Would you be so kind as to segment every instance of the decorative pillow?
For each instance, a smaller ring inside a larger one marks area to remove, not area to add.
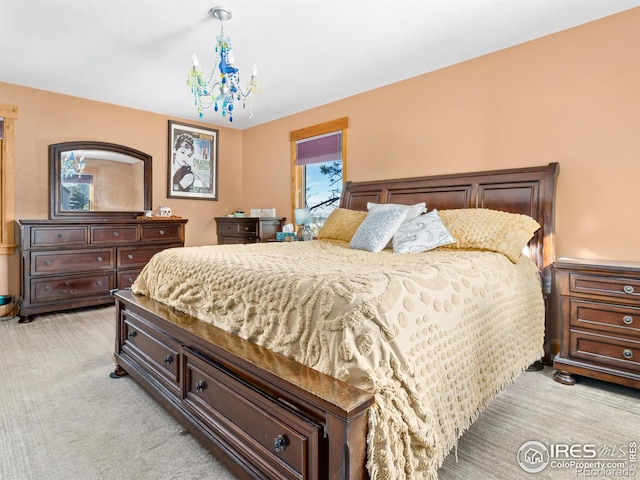
[[[434,209],[426,214],[407,220],[403,223],[393,236],[393,249],[394,253],[418,253],[426,251],[442,246],[457,242],[456,241],[439,218],[437,210]]]
[[[456,243],[445,247],[488,250],[502,253],[508,257],[513,263],[517,262],[523,250],[540,226],[534,219],[526,215],[481,208],[467,209],[441,210],[439,216],[451,234],[457,239]]]
[[[394,203],[384,204],[380,204],[369,202],[367,204],[367,208],[369,212],[384,211],[386,210],[401,209],[407,210],[406,220],[419,216],[427,211],[425,202],[418,203],[413,205],[393,204]]]
[[[341,240],[349,243],[361,224],[367,216],[367,212],[351,210],[340,208],[335,208],[331,213],[320,229],[317,235],[318,239]]]
[[[400,209],[392,209],[379,211],[369,212],[351,240],[350,244],[351,248],[363,250],[376,253],[381,251],[386,246],[405,219],[407,214],[406,210]]]

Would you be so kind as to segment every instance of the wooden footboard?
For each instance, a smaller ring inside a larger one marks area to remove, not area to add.
[[[129,290],[116,292],[116,376],[128,373],[186,428],[240,478],[289,479],[353,479],[368,478],[365,466],[368,409],[375,402],[372,395],[236,336],[142,296],[133,295]]]

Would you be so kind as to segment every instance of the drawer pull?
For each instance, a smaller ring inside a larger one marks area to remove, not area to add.
[[[164,230],[160,230],[159,233],[161,235],[165,235],[165,231]]]
[[[203,392],[204,391],[206,387],[206,383],[204,381],[200,380],[201,381],[196,382],[195,387],[195,391],[199,393]]]
[[[173,356],[169,354],[166,354],[163,359],[163,363],[166,365],[168,365],[172,363],[173,361]]]
[[[45,265],[50,266],[52,264],[52,260],[48,259],[47,258],[44,262]]]
[[[135,279],[132,277],[128,277],[127,281],[131,284],[133,283]]]
[[[623,350],[623,355],[625,359],[632,359],[633,357],[633,353],[630,349],[627,349]]]
[[[278,435],[273,441],[273,445],[275,452],[281,452],[285,450],[286,446],[286,440],[284,436],[280,435]]]
[[[62,233],[58,233],[57,236],[57,238],[62,238],[63,236],[63,234]]]
[[[99,256],[98,255],[97,260],[98,262],[102,262],[103,261],[103,257]]]
[[[634,289],[633,286],[627,285],[625,285],[623,289],[625,293],[629,294],[633,294],[634,293]]]
[[[52,287],[48,285],[47,286],[46,285],[44,289],[45,291],[46,292],[50,292],[52,289]]]
[[[629,325],[630,325],[633,323],[633,319],[632,316],[628,315],[625,315],[622,320],[624,324]]]
[[[249,231],[250,229],[250,227],[246,226],[244,228],[245,231]]]
[[[116,237],[120,236],[119,235],[119,232],[115,231],[117,232],[113,232],[113,236]]]
[[[137,336],[137,332],[134,330],[128,331],[127,338],[132,339]]]
[[[131,260],[135,257],[131,254],[128,254],[127,257],[130,261]]]
[[[99,286],[102,286],[103,282],[102,281],[98,281],[95,283]]]

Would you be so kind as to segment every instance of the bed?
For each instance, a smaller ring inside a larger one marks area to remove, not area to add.
[[[554,193],[558,167],[555,163],[539,167],[382,181],[346,183],[339,206],[345,215],[356,216],[372,203],[413,205],[422,202],[448,220],[467,212],[507,212],[535,220],[539,226],[528,245],[528,257],[469,248],[439,248],[425,253],[402,255],[388,249],[375,253],[352,249],[344,239],[327,237],[311,242],[200,247],[168,250],[151,260],[130,291],[117,291],[116,376],[128,373],[241,478],[437,478],[437,469],[459,438],[491,400],[530,364],[549,355],[557,339],[547,314],[553,258]]]

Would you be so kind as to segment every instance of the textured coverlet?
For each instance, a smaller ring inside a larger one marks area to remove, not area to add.
[[[437,468],[484,407],[525,368],[543,355],[544,307],[538,271],[532,261],[523,256],[516,265],[499,253],[472,251],[433,251],[411,255],[394,254],[387,250],[376,254],[350,249],[347,242],[323,241],[194,247],[166,250],[152,257],[132,287],[132,291],[152,298],[375,394],[376,404],[370,409],[367,466],[372,479],[437,478]]]

